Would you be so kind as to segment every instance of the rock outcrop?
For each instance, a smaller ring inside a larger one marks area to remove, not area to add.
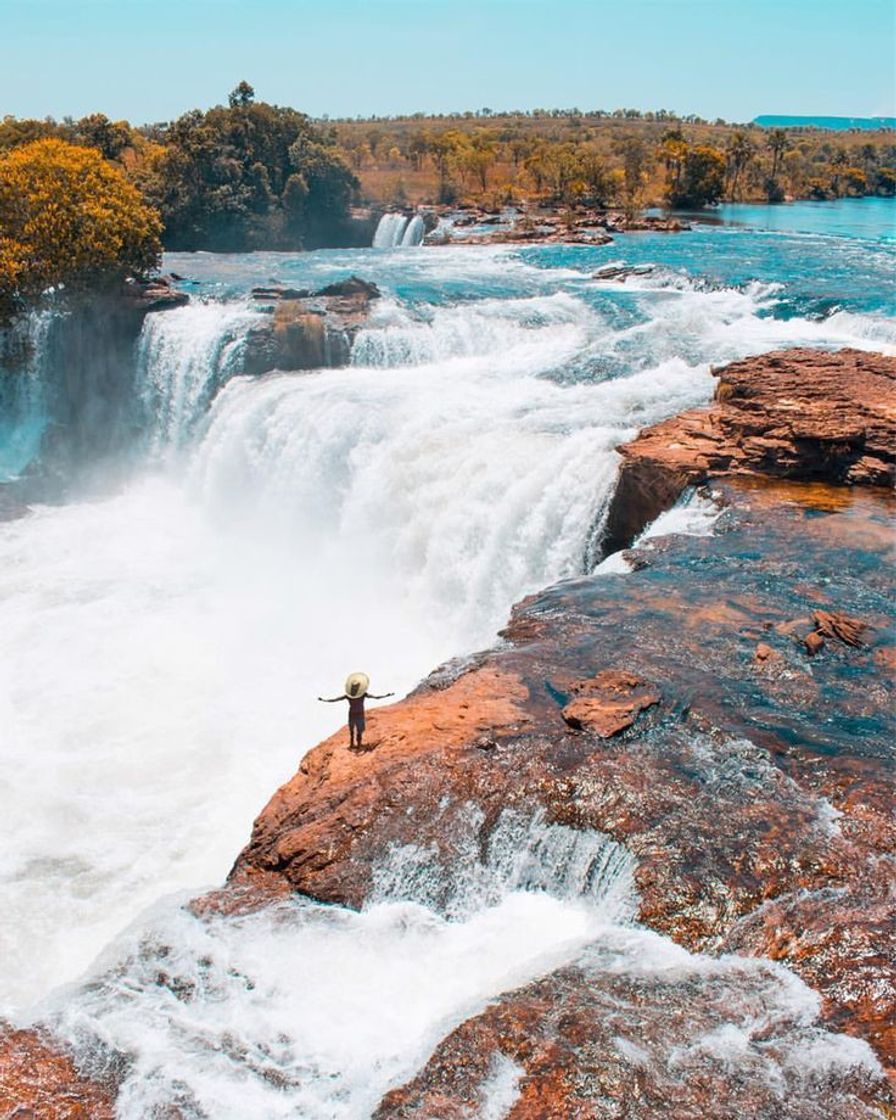
[[[736,363],[721,372],[717,405],[642,433],[624,462],[656,467],[670,504],[686,484],[716,476],[725,531],[711,538],[674,537],[652,542],[637,552],[632,574],[595,577],[558,585],[518,606],[504,635],[509,645],[436,675],[400,704],[371,713],[369,753],[351,754],[339,733],[312,752],[262,813],[216,907],[286,889],[357,907],[369,896],[375,867],[396,844],[428,845],[450,864],[453,838],[471,804],[482,814],[483,844],[503,808],[546,814],[548,821],[605,832],[635,854],[641,921],[695,951],[715,953],[730,949],[782,960],[821,993],[825,1021],[871,1042],[886,1065],[895,1069],[896,974],[893,924],[884,904],[895,881],[896,826],[891,815],[892,665],[890,493],[771,480],[762,473],[846,481],[879,481],[889,468],[896,443],[891,402],[894,360],[848,351],[837,355],[800,351]],[[754,438],[772,430],[784,449],[780,466]]]
[[[456,244],[473,245],[514,243],[602,245],[612,243],[614,234],[643,231],[652,232],[680,232],[692,228],[679,218],[650,215],[631,217],[620,211],[591,210],[583,207],[565,208],[540,206],[520,212],[493,210],[471,207],[464,208],[460,213],[450,208],[445,209],[451,220],[450,226],[441,228],[437,236],[427,238],[427,244],[436,245]],[[452,236],[452,228],[498,227],[457,237]]]
[[[354,276],[315,291],[277,286],[253,289],[252,297],[270,312],[270,321],[249,330],[246,342],[244,373],[258,375],[275,369],[285,371],[338,367],[348,364],[353,337],[367,320],[371,302],[381,294],[375,285]]]
[[[187,293],[175,287],[167,277],[156,277],[149,279],[131,279],[123,285],[121,293],[121,302],[124,309],[137,317],[141,321],[146,314],[184,306],[191,300]]]
[[[821,1034],[794,1009],[783,1005],[780,980],[769,966],[720,965],[708,976],[697,962],[678,961],[653,973],[609,943],[597,949],[578,965],[553,972],[549,977],[497,999],[486,1011],[461,1025],[440,1044],[425,1067],[409,1084],[386,1094],[373,1120],[464,1120],[496,1114],[512,1120],[706,1120],[742,1120],[812,1120],[831,1115],[841,1120],[878,1120],[881,1084],[864,1066],[818,1068],[812,1077],[805,1076],[809,1055],[826,1044],[837,1046],[836,1036]]]
[[[5,1120],[115,1120],[114,1094],[106,1087],[81,1075],[71,1057],[50,1038],[35,1030],[18,1030],[0,1023],[0,1116]]]
[[[432,846],[450,864],[453,841],[471,804],[483,815],[483,843],[503,808],[546,814],[548,821],[606,832],[636,855],[641,921],[693,950],[770,952],[769,932],[758,917],[766,906],[818,908],[817,930],[803,918],[803,936],[774,943],[773,952],[822,993],[826,1018],[878,1045],[882,1059],[896,1067],[889,1026],[896,1018],[896,972],[892,924],[867,917],[870,883],[893,882],[896,829],[890,809],[893,684],[879,666],[891,651],[888,497],[819,487],[737,481],[724,485],[726,531],[713,538],[667,538],[642,549],[638,571],[563,583],[519,605],[505,633],[510,645],[427,682],[401,704],[371,712],[369,753],[346,751],[342,731],[310,753],[260,816],[230,879],[234,901],[245,891],[298,890],[321,900],[361,905],[370,892],[375,867],[395,845]],[[831,641],[812,658],[803,643],[821,613],[861,619],[864,646]],[[867,939],[868,974],[857,968],[850,947]],[[825,955],[824,970],[813,966],[812,940]]]
[[[712,407],[691,410],[650,428],[619,450],[624,455],[619,481],[606,526],[607,551],[622,549],[688,486],[727,473],[869,485],[893,485],[896,450],[892,437],[896,426],[896,358],[856,350],[826,351],[795,349],[744,359],[714,371],[719,380]]]

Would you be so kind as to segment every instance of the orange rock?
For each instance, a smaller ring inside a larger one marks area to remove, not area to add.
[[[813,656],[819,652],[824,646],[824,638],[816,631],[812,631],[804,638],[804,644],[809,655]]]
[[[574,729],[590,731],[603,738],[609,738],[633,724],[638,713],[660,702],[660,693],[651,686],[632,674],[622,671],[610,669],[598,673],[594,678],[574,684],[570,690],[577,697],[564,707],[561,714],[566,723]]]
[[[850,349],[833,352],[795,348],[745,359],[713,371],[720,381],[711,408],[691,410],[642,431],[635,440],[619,448],[623,458],[618,485],[608,513],[605,534],[609,552],[628,546],[643,528],[674,501],[686,486],[731,473],[892,487],[896,455],[896,358]]]
[[[834,613],[822,610],[815,610],[813,614],[813,620],[819,633],[825,637],[837,639],[853,647],[862,647],[865,643],[861,635],[868,629],[867,623],[840,613]]]
[[[69,1055],[49,1036],[35,1030],[19,1030],[0,1024],[0,1116],[7,1120],[115,1120],[114,1095],[105,1087],[82,1076]]]

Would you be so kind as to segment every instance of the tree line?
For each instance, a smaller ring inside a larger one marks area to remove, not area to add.
[[[679,117],[666,110],[582,114],[576,109],[494,115],[490,109],[460,115],[317,122],[297,110],[257,101],[252,87],[244,81],[231,91],[226,105],[188,112],[171,122],[138,127],[95,113],[79,119],[0,120],[0,318],[28,305],[49,288],[96,289],[157,268],[162,249],[236,251],[259,249],[292,250],[352,244],[359,235],[350,210],[356,202],[375,208],[395,205],[540,203],[572,209],[578,206],[619,207],[634,215],[646,206],[702,207],[726,200],[784,200],[896,193],[896,137],[892,131],[853,136],[808,129],[766,129]]]
[[[161,217],[165,249],[239,251],[260,248],[309,248],[343,243],[348,236],[348,211],[359,185],[328,129],[316,126],[305,113],[256,101],[253,87],[242,81],[229,95],[228,104],[205,111],[191,110],[172,122],[136,128],[126,121],[113,121],[98,113],[76,120],[19,120],[9,117],[0,122],[0,153],[48,137],[95,149],[123,173]]]
[[[484,110],[467,118],[401,118],[389,120],[340,121],[332,126],[365,195],[381,203],[468,202],[491,206],[526,200],[568,205],[620,206],[633,211],[649,205],[691,208],[712,205],[723,200],[780,202],[789,197],[818,199],[896,193],[896,136],[891,130],[858,136],[804,128],[770,129],[677,117],[663,110],[648,114],[625,109],[609,114],[524,115],[492,117]]]

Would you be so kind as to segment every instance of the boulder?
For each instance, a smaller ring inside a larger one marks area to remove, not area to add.
[[[601,671],[591,679],[574,683],[569,690],[575,696],[562,710],[563,719],[572,729],[589,731],[602,738],[608,738],[631,726],[639,712],[660,702],[660,692],[633,674],[614,669]]]
[[[719,380],[711,407],[691,410],[643,431],[635,440],[619,449],[623,459],[619,480],[606,521],[605,546],[609,553],[625,547],[665,508],[669,507],[685,487],[728,474],[747,475],[866,485],[892,486],[896,464],[896,358],[852,349],[831,352],[796,348],[742,360],[713,371]]]
[[[270,304],[270,320],[252,328],[247,334],[243,370],[246,374],[257,375],[276,370],[289,371],[339,367],[349,364],[353,336],[367,321],[371,301],[381,296],[375,284],[353,276],[315,291],[278,286],[256,287],[252,293],[254,299]]]

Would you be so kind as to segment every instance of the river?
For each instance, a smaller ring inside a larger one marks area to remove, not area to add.
[[[607,928],[631,959],[684,952],[631,926],[630,868],[621,855],[596,891],[579,893],[569,873],[568,837],[550,834],[560,853],[537,893],[503,870],[492,893],[449,921],[398,883],[362,914],[308,905],[209,927],[182,910],[180,902],[222,881],[263,803],[319,739],[337,728],[341,712],[315,699],[338,693],[347,671],[369,671],[374,691],[406,692],[439,663],[491,644],[515,600],[595,566],[601,518],[616,479],[616,446],[650,423],[711,398],[710,365],[777,347],[848,345],[896,353],[892,298],[893,246],[857,200],[807,229],[767,228],[772,208],[752,207],[683,235],[632,234],[605,246],[413,247],[292,254],[168,255],[164,267],[183,277],[191,305],[148,317],[134,353],[130,450],[16,519],[0,523],[0,813],[8,839],[0,853],[0,1013],[20,1021],[48,1018],[78,1043],[134,1056],[119,1108],[123,1117],[141,1117],[172,1095],[212,1117],[364,1117],[387,1087],[418,1068],[440,1036],[499,992],[570,958]],[[248,378],[231,376],[247,332],[264,313],[247,296],[255,283],[315,287],[354,273],[375,282],[383,292],[346,368]],[[50,377],[43,321],[34,320],[35,354],[0,419],[0,460],[12,480],[32,465],[52,418],[41,380]],[[592,280],[595,269],[611,262],[654,266],[625,282]],[[189,1002],[158,981],[160,969],[190,977]],[[533,822],[524,848],[547,827]]]

